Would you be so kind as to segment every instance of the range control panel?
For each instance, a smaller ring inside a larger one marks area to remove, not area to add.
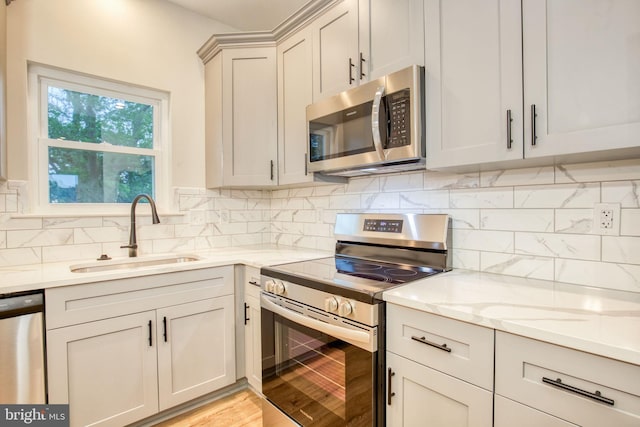
[[[390,233],[402,233],[403,224],[403,220],[392,220],[370,219],[365,219],[364,224],[363,231],[387,232]]]

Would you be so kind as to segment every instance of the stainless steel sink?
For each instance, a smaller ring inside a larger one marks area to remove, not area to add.
[[[201,260],[201,258],[195,255],[175,255],[177,256],[159,257],[155,257],[133,258],[117,260],[103,261],[81,264],[72,265],[69,267],[71,272],[76,273],[86,273],[108,271],[117,270],[134,269],[143,267],[158,266],[170,264],[185,263]]]

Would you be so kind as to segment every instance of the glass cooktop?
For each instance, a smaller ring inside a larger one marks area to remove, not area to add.
[[[420,279],[442,272],[442,270],[423,266],[402,265],[335,256],[333,257],[298,262],[261,268],[261,274],[274,278],[283,280],[369,303],[381,298],[381,293],[396,286]]]

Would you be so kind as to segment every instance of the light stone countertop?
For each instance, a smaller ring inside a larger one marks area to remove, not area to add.
[[[640,294],[591,288],[554,282],[462,270],[454,270],[394,288],[384,293],[384,300],[388,302],[572,348],[640,365]],[[177,255],[197,255],[203,259],[193,262],[143,267],[133,269],[86,273],[71,273],[70,265],[97,262],[91,259],[84,261],[43,264],[0,268],[0,294],[104,281],[235,264],[258,267],[332,256],[331,252],[267,245],[258,245],[189,252]],[[162,256],[154,254],[150,258]]]
[[[140,259],[153,259],[171,255],[179,255],[183,256],[196,255],[202,259],[188,262],[141,267],[97,272],[75,273],[70,271],[70,266],[89,264],[100,264],[94,259],[89,259],[82,261],[75,261],[7,267],[0,268],[0,294],[81,284],[189,270],[237,264],[259,267],[332,256],[332,252],[271,245],[257,245],[251,246],[225,248],[202,251],[193,251],[171,254],[154,254],[137,258]],[[137,259],[124,257],[111,260],[105,263],[124,262]]]
[[[547,281],[462,270],[453,270],[384,292],[384,301],[527,337],[635,364],[640,366],[640,293],[607,290]]]

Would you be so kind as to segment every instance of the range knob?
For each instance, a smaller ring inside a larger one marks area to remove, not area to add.
[[[278,281],[274,283],[273,289],[273,293],[277,295],[283,295],[286,291],[286,289],[284,284],[282,281]]]
[[[270,279],[265,282],[265,291],[271,293],[275,292],[274,291],[275,281],[271,279]]]
[[[339,312],[340,316],[346,316],[350,315],[353,311],[353,307],[350,301],[344,301],[340,303],[339,308]]]
[[[334,297],[333,296],[326,299],[325,300],[325,310],[329,312],[337,312],[339,305],[338,300]]]

